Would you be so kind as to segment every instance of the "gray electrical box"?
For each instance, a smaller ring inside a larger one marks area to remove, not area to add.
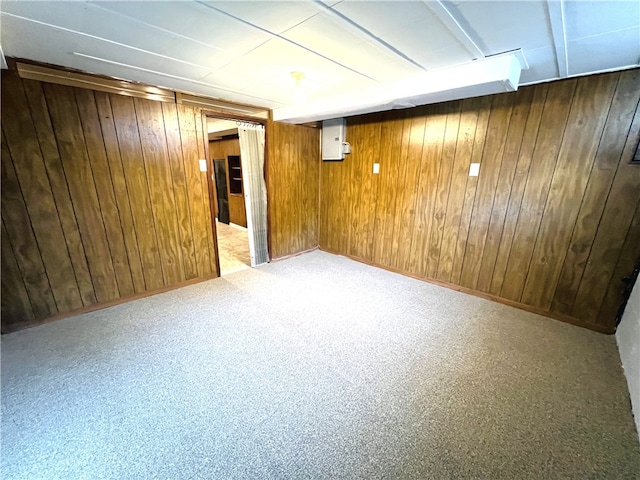
[[[344,118],[325,120],[322,123],[322,157],[323,161],[343,161],[345,152],[344,148],[345,140],[346,122]]]

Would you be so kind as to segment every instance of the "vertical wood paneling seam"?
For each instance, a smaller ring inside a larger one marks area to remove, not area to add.
[[[411,256],[413,251],[414,235],[415,223],[416,225],[415,213],[418,203],[418,196],[422,170],[422,163],[425,146],[425,139],[427,131],[427,113],[423,112],[421,116],[425,118],[425,121],[423,127],[423,132],[422,145],[418,159],[418,174],[415,181],[413,194],[414,198],[413,204],[414,218],[411,224],[410,243],[409,251]],[[374,207],[377,208],[378,192],[379,188],[376,188]],[[376,218],[374,214],[374,227]],[[378,139],[381,137],[379,132]],[[381,123],[381,120],[377,121]],[[381,131],[381,125],[379,131]],[[373,238],[373,231],[372,236]]]
[[[68,245],[66,233],[64,228],[61,228],[61,232],[63,237],[65,241],[65,247],[68,255],[71,260],[72,257],[71,252]],[[74,274],[74,279],[79,292],[80,290],[80,284],[78,280],[77,273],[75,267],[74,262],[70,261],[71,267]],[[61,162],[60,162],[62,174],[63,174],[67,190],[69,190],[68,179]],[[51,186],[51,180],[49,170],[47,167],[46,162],[43,162],[46,176],[49,183]],[[42,92],[42,96],[47,110],[47,114],[50,118],[49,106],[46,100],[46,95],[43,89]],[[61,158],[58,144],[57,139],[53,130],[53,123],[51,122],[53,135],[56,141],[55,143],[56,149],[58,153],[58,157]],[[35,116],[30,102],[27,100],[27,107],[29,110],[31,117]],[[60,219],[60,213],[58,207],[58,203],[54,200],[54,206],[59,219]],[[44,152],[42,151],[42,147],[39,137],[38,140],[38,147],[44,160]],[[84,244],[82,244],[82,250],[85,255],[85,261],[87,261],[86,254],[84,247]],[[95,296],[95,290],[92,280],[91,284]],[[77,218],[75,214],[75,208],[74,210],[74,216],[77,223]],[[70,198],[70,202],[73,208],[73,203]],[[37,136],[37,130],[36,132],[36,138]],[[24,194],[23,196],[23,202],[24,200]],[[21,85],[23,85],[21,81]],[[54,300],[55,302],[55,295]],[[21,192],[22,195],[22,189]],[[37,243],[37,237],[36,240]],[[19,269],[19,263],[18,266]]]
[[[178,108],[176,106],[176,113],[177,129],[180,142],[180,154],[182,167],[185,174],[185,196],[187,204],[187,209],[189,220],[189,224],[191,232],[191,240],[194,251],[194,257],[196,272],[196,276],[198,272],[197,264],[198,265],[196,250],[195,237],[194,233],[193,220],[192,205],[190,201],[189,190],[189,180],[187,174],[187,167],[185,163],[184,143],[182,136],[182,129],[180,123],[180,113]],[[183,255],[183,262],[186,257]],[[163,122],[164,120],[164,110],[163,112]],[[165,137],[166,135],[166,127],[165,129]],[[186,275],[186,269],[185,271],[185,277]]]
[[[474,197],[473,204],[469,219],[469,230],[465,243],[464,255],[462,259],[463,262],[459,284],[462,282],[465,261],[469,239],[469,234],[472,233],[472,226],[474,222],[475,213],[477,208],[480,208],[477,202],[479,201],[478,192],[480,190],[480,178],[478,175],[478,181]],[[482,142],[482,152],[479,158],[481,164],[483,163],[484,153],[487,143],[486,139],[489,132],[489,127],[491,124],[491,118],[494,112],[494,102],[499,98],[496,94],[493,98],[489,107],[489,116],[487,119],[486,124],[485,137]],[[486,232],[482,247],[482,251],[478,253],[479,262],[481,262],[484,251],[484,244],[486,241]],[[479,273],[479,268],[478,271],[478,275],[473,283],[474,287],[476,286]],[[495,198],[495,191],[492,201],[492,209]],[[475,147],[475,135],[474,137],[474,149]],[[476,133],[477,131],[477,123],[476,125]],[[488,222],[487,224],[487,232],[488,230]],[[499,168],[498,170],[498,176],[499,174]]]
[[[178,208],[176,196],[175,185],[173,174],[173,168],[171,167],[171,163],[169,159],[169,144],[165,118],[165,111],[161,108],[160,110],[162,118],[163,129],[167,154],[166,160],[169,164],[169,175],[171,183],[171,188],[173,191],[174,207],[173,211],[175,215],[177,229],[178,241],[177,248],[178,254],[180,257],[180,253],[183,249],[183,243],[182,234],[180,226],[180,219],[178,213]],[[185,256],[183,253],[182,258],[182,264],[184,272],[183,280],[186,280],[186,274]],[[189,218],[191,216],[189,210]]]
[[[536,230],[535,238],[527,264],[525,280],[523,284],[521,292],[516,301],[521,302],[523,294],[527,289],[527,285],[529,281],[529,272],[539,238],[540,229],[542,225],[545,214],[547,210],[550,189],[553,182],[553,178],[556,172],[557,165],[559,156],[571,115],[571,111],[574,107],[574,101],[578,86],[576,82],[572,92],[569,111],[568,111],[559,144],[560,146],[556,152],[553,173],[547,188],[545,199],[545,205],[541,215]],[[532,154],[532,159],[535,158],[535,148]],[[525,191],[528,184],[528,180],[525,187]]]
[[[32,310],[35,311],[33,303],[30,295],[29,294],[29,290],[25,282],[25,274],[20,267],[20,262],[16,261],[15,263],[20,273],[20,279],[30,304]],[[3,241],[7,243],[12,251],[14,260],[16,256],[15,253],[15,249],[14,249],[9,236],[8,233]],[[5,232],[7,231],[4,225],[5,222],[3,218],[0,218],[0,222],[2,222]],[[55,302],[55,296],[54,299]]]
[[[499,164],[497,167],[496,183],[493,192],[491,203],[491,207],[485,231],[483,238],[481,251],[479,253],[478,258],[481,263],[484,255],[491,220],[495,203],[496,195],[496,191],[498,187],[500,173],[504,161],[505,147],[508,137],[509,130],[511,127],[511,121],[515,107],[515,99],[511,103],[509,112],[507,132],[504,137],[504,143],[502,146],[502,153]],[[474,291],[477,286],[480,273],[480,269],[478,269],[478,274],[474,282]],[[501,233],[501,237],[504,230],[504,218]],[[488,121],[487,126],[490,124],[491,118],[489,118]],[[495,262],[494,264],[494,270],[495,268]],[[510,193],[511,195],[511,188]]]
[[[400,169],[394,186],[395,193],[393,203],[393,218],[391,222],[391,231],[390,240],[393,245],[393,239],[397,236],[396,225],[399,223],[395,217],[396,217],[401,201],[401,192],[397,191],[398,185],[404,185],[407,172],[407,162],[411,129],[412,119],[405,110],[402,114],[400,150],[398,155],[400,159],[399,166]],[[398,251],[392,247],[389,258],[389,263],[393,265],[398,259]],[[406,149],[406,156],[403,157],[403,152],[405,149],[405,140],[407,144]],[[352,228],[349,228],[349,236],[351,233]],[[408,129],[407,127],[408,120]]]
[[[606,197],[603,203],[606,206],[609,200],[610,195],[614,185],[616,177],[624,160],[623,156],[625,152],[623,147],[620,152],[620,156],[617,163],[615,172],[613,173],[611,182],[608,189]],[[612,106],[613,106],[615,95],[620,84],[621,77],[619,76],[609,109],[607,116],[607,120]],[[593,244],[595,243],[596,234],[593,235],[589,249],[588,255],[586,256],[587,260],[591,257],[591,252],[593,248]],[[597,155],[602,139],[606,131],[606,121],[605,121],[599,143],[595,155]],[[624,144],[628,141],[629,136],[633,127],[633,120],[632,120],[627,131]],[[603,212],[600,216],[595,232],[598,232],[604,216],[604,207]],[[587,268],[583,268],[581,273],[579,282],[577,284],[579,287],[582,283],[586,269]],[[577,297],[577,290],[571,305],[571,311],[573,311]],[[619,251],[619,255],[614,264],[617,265],[622,250],[622,246]],[[636,113],[640,107],[640,97],[636,105]],[[598,314],[598,318],[604,303],[604,296],[603,298],[603,302],[600,307]],[[555,296],[558,285],[557,283],[554,292],[554,296]],[[628,230],[625,236],[625,242],[629,231]],[[611,278],[610,278],[606,285],[610,284]],[[590,178],[593,168],[593,164],[589,177]],[[580,207],[582,207],[582,203],[584,200],[584,193],[583,198]],[[632,222],[629,223],[629,228],[630,230]],[[611,270],[613,275],[615,268]],[[585,195],[587,189],[585,187]],[[640,203],[639,201],[638,207],[640,207]],[[634,116],[639,114],[637,112]],[[574,230],[577,223],[574,226]],[[565,262],[566,260],[566,254],[565,256]],[[624,245],[623,241],[622,245]],[[573,237],[573,230],[572,235]],[[563,265],[564,267],[564,260]]]
[[[458,236],[460,233],[461,224],[463,219],[464,201],[464,195],[462,198],[462,203],[460,211],[460,216],[456,230]],[[465,185],[463,193],[466,194],[469,183],[469,175],[467,175],[465,181]],[[456,249],[454,249],[453,257],[452,262],[452,272],[454,268],[456,257]],[[464,248],[462,255],[462,259],[464,259],[464,254],[466,253],[466,249],[468,234],[466,239],[465,237]],[[473,157],[473,147],[472,149],[470,159],[474,158]],[[473,200],[475,202],[476,189]],[[475,142],[475,131],[474,133],[474,144]],[[455,242],[458,243],[458,237]],[[477,130],[477,122],[476,124],[476,132]],[[450,278],[454,276],[451,274]]]
[[[137,251],[140,258],[140,264],[142,275],[142,281],[144,285],[145,291],[148,289],[146,279],[144,273],[144,263],[141,252],[143,251],[140,246],[137,229],[136,231],[133,209],[131,202],[132,197],[129,191],[129,182],[127,180],[127,170],[122,159],[122,151],[120,143],[120,139],[117,133],[117,127],[113,111],[111,100],[111,96],[107,94],[107,99],[109,103],[109,109],[111,113],[111,119],[114,124],[115,139],[118,147],[118,154],[120,158],[120,162],[122,169],[123,184],[127,196],[126,200],[131,216],[134,238],[135,238]]]
[[[180,141],[180,151],[181,163],[185,176],[185,197],[187,204],[187,209],[191,234],[191,240],[193,248],[196,275],[198,275],[198,259],[195,231],[193,221],[194,212],[193,211],[193,205],[191,202],[191,198],[189,185],[188,170],[186,162],[186,155],[184,149],[185,142],[182,135],[183,131],[180,121],[180,109],[176,107],[176,112],[178,128],[178,133]],[[215,245],[216,255],[218,255],[217,232],[216,233]],[[187,256],[183,256],[183,262],[186,257]],[[219,265],[219,258],[216,263]],[[212,165],[214,160],[212,157]],[[212,221],[215,222],[215,217]],[[220,277],[220,272],[217,273]]]
[[[476,137],[480,123],[480,110],[478,112],[474,134],[474,140],[470,158],[473,160],[476,146]],[[489,123],[491,110],[490,110],[489,115],[486,121],[485,130],[485,139],[482,139],[481,150],[478,158],[481,160],[484,154],[484,150],[486,145],[486,136]],[[473,195],[471,211],[469,215],[469,229],[473,219],[473,212],[475,205],[478,190],[477,185]],[[469,235],[469,231],[467,231],[467,236],[464,242],[464,247],[461,259],[462,265],[460,271],[460,278],[461,275],[468,244]],[[465,184],[465,193],[468,186],[469,177],[468,174]],[[461,213],[461,220],[459,223],[459,229],[462,219],[462,211]],[[455,254],[454,256],[454,264],[455,262]],[[459,279],[457,283],[461,283]],[[464,201],[463,203],[463,209],[464,207]],[[491,109],[490,105],[489,109]]]
[[[376,250],[375,245],[375,240],[378,234],[378,221],[379,215],[374,214],[372,229],[371,234],[373,239],[372,244],[371,258],[374,260],[376,256],[375,253]],[[384,115],[380,120],[381,124],[378,142],[378,162],[383,169],[384,167],[380,151],[380,146],[382,139],[384,119]],[[378,192],[375,199],[375,203],[373,204],[374,212],[378,212],[380,208],[378,204],[381,196],[380,192],[380,188],[378,188]],[[320,140],[320,154],[322,157],[322,148],[321,150],[322,137]],[[320,202],[322,202],[322,191],[320,193]],[[378,178],[378,184],[382,181]]]
[[[78,107],[78,100],[76,94],[76,88],[72,89],[74,93],[73,97],[80,124],[84,147],[87,157],[89,170],[91,171],[91,179],[93,182],[100,212],[100,216],[105,234],[105,239],[109,249],[109,257],[113,269],[115,282],[118,290],[118,298],[121,294],[116,265],[113,259],[113,254],[107,229],[107,225],[104,218],[104,214],[97,186],[95,180],[91,158],[88,148],[85,133],[85,123]],[[114,202],[115,200],[115,191],[113,191],[113,186],[110,166],[107,159],[107,167],[109,170],[109,179],[114,195]],[[91,91],[91,95],[96,111],[96,115],[99,121],[98,107],[95,101],[95,95],[93,91]],[[104,138],[102,132],[100,132],[101,141],[104,148]],[[119,224],[120,222],[120,216],[118,211]]]
[[[147,163],[145,160],[144,148],[139,126],[140,124],[136,107],[136,102],[132,101],[132,106],[135,117],[136,125],[136,129],[140,146],[140,153],[142,157],[142,162],[145,173],[147,192],[151,209],[151,217],[154,227],[154,231],[155,243],[158,249],[158,258],[160,265],[160,269],[162,273],[162,284],[166,286],[164,267],[160,250],[160,243],[158,239],[157,228],[154,210],[153,198],[150,191],[150,179],[147,170]],[[143,269],[144,271],[144,264]]]
[[[56,133],[56,128],[52,120],[51,125],[53,135],[60,160],[60,169],[64,177],[66,186],[70,196],[70,201],[76,226],[80,224],[75,203],[72,198],[67,173],[64,167],[64,163],[62,160],[62,155],[60,149],[58,136]],[[89,261],[86,250],[85,243],[86,239],[83,239],[82,230],[78,227],[77,231],[85,258],[86,265],[89,266]],[[90,266],[87,269],[91,282],[91,286],[96,300],[98,296],[95,287],[95,282]],[[47,94],[44,88],[43,88],[42,92],[48,116],[51,118],[50,108]],[[76,278],[76,282],[78,285],[78,282],[74,267],[74,277]]]
[[[440,233],[440,238],[439,242],[440,250],[435,270],[437,278],[440,266],[440,261],[442,258],[442,242],[446,225],[447,215],[449,211],[449,203],[451,200],[451,185],[453,181],[455,171],[455,161],[457,152],[460,133],[460,126],[462,119],[462,111],[463,105],[460,100],[460,106],[458,110],[458,121],[456,135],[456,144],[451,157],[451,173],[449,178],[449,182],[447,186],[447,203],[443,206],[445,214],[442,223],[442,230]],[[446,136],[446,125],[445,127],[445,134],[443,138],[443,143]],[[458,230],[459,228],[460,220],[458,223]],[[466,187],[466,180],[465,182],[465,189]]]
[[[440,155],[438,161],[438,176],[434,184],[434,188],[437,190],[437,186],[440,184],[440,178],[443,172],[442,164],[443,160],[446,135],[446,129],[449,113],[447,109],[443,109],[442,112],[444,116],[444,125],[440,145]],[[437,203],[437,191],[433,197],[431,212],[428,217],[430,226],[428,230],[429,234],[425,240],[427,247],[427,251],[428,253],[431,247],[430,239],[433,226],[433,216]],[[429,279],[430,254],[427,253],[426,257],[425,277]],[[436,265],[436,275],[437,273],[437,263]],[[426,122],[425,124],[425,132],[426,130]],[[438,262],[439,264],[439,257]]]
[[[513,243],[522,212],[522,203],[525,197],[529,183],[532,180],[530,175],[531,171],[531,166],[535,157],[535,151],[538,145],[538,139],[540,132],[540,126],[544,113],[544,106],[543,107],[536,131],[535,138],[533,142],[533,148],[531,152],[531,158],[527,170],[527,177],[524,185],[522,188],[522,197],[520,201],[520,205],[514,227],[514,235],[509,246],[509,252],[506,264],[507,268],[511,259],[511,255],[513,251]],[[544,104],[546,106],[549,91],[548,87],[545,92],[544,100]],[[505,285],[504,280],[500,290],[500,296],[502,296],[502,291]],[[531,255],[533,257],[533,249]],[[524,287],[523,285],[522,291],[524,291]],[[495,272],[495,265],[494,267],[494,274]],[[529,262],[530,264],[531,258]]]
[[[491,276],[487,285],[491,286],[495,272],[495,269],[498,263],[497,256],[504,232],[508,210],[513,192],[514,179],[516,175],[524,138],[524,134],[526,130],[527,121],[531,110],[531,105],[533,102],[533,94],[529,102],[529,109],[527,113],[527,118],[524,123],[524,127],[522,131],[522,137],[520,140],[517,156],[513,157],[515,162],[512,179],[509,183],[509,194],[506,199],[505,204],[505,214],[502,220],[502,224],[499,238],[496,244],[498,249],[492,270]],[[505,144],[509,137],[509,130],[511,129],[513,112],[516,108],[516,104],[514,100],[509,121],[509,126],[505,138]],[[500,167],[502,168],[502,163],[503,165],[506,148],[504,148]],[[488,219],[491,219],[493,212],[493,208],[495,204],[495,194],[494,196],[494,202],[492,205],[492,212]],[[536,140],[537,138],[537,131],[536,133]]]
[[[114,196],[115,206],[118,212],[118,217],[120,225],[121,231],[124,232],[124,226],[122,222],[122,216],[115,187],[113,183],[113,176],[111,168],[111,163],[107,154],[107,166],[109,170],[112,189]],[[125,179],[124,183],[124,187],[127,193],[126,201],[132,216],[131,201],[126,180],[126,175],[123,167],[122,175]],[[98,119],[101,128],[101,132],[104,132],[104,128],[100,111],[96,101],[96,107]],[[126,240],[122,239],[125,243],[125,253],[127,257],[128,266],[131,267],[131,262],[129,254],[129,248],[126,248]],[[138,242],[137,233],[134,227],[133,232],[138,252],[140,252],[140,248]],[[113,114],[109,95],[105,95],[109,105],[109,110],[111,113],[111,118],[113,122]],[[117,132],[114,136],[118,149],[118,155],[121,151]],[[145,286],[145,290],[147,289],[144,275],[142,275],[142,280]],[[130,268],[129,268],[132,279],[132,283],[134,282],[133,275]],[[102,133],[102,139],[104,144],[104,133]],[[114,132],[116,131],[114,122]],[[94,103],[95,101],[95,93],[94,95]],[[117,274],[116,276],[116,282],[117,280]]]

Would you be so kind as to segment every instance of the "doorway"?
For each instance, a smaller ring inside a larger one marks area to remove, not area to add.
[[[220,275],[223,276],[269,261],[266,242],[266,189],[264,181],[264,129],[262,125],[207,115],[208,151],[208,170],[212,173],[209,185],[211,200],[212,215],[215,219],[215,229],[217,240]]]

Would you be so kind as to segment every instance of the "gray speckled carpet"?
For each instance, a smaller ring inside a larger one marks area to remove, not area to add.
[[[319,251],[137,301],[4,336],[2,340],[2,479],[630,479],[640,477],[640,450],[614,337],[599,334],[364,265]]]

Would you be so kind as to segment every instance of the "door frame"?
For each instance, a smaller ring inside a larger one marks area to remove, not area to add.
[[[221,277],[217,231],[215,219],[215,209],[214,196],[217,196],[217,189],[212,177],[215,173],[215,171],[209,148],[209,138],[207,122],[207,118],[212,118],[236,121],[244,121],[262,125],[265,129],[264,162],[264,169],[263,174],[265,181],[267,196],[267,248],[270,259],[271,257],[271,224],[269,204],[269,195],[267,169],[268,160],[267,131],[268,119],[258,118],[248,116],[223,113],[217,112],[213,110],[201,109],[201,115],[203,130],[203,137],[207,169],[207,181],[212,232],[214,241],[214,249],[216,256],[216,268],[217,276]],[[269,110],[269,118],[271,118],[271,113]]]

